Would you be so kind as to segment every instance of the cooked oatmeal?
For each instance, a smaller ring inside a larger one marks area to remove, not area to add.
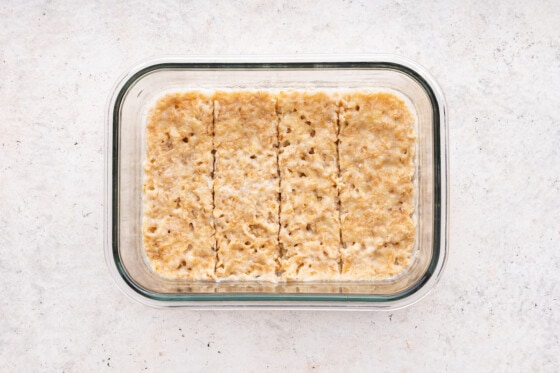
[[[394,94],[357,91],[337,94],[292,91],[276,93],[260,91],[238,91],[207,94],[193,92],[169,94],[158,100],[147,119],[143,206],[143,235],[144,251],[156,273],[171,279],[284,281],[299,280],[369,280],[387,278],[403,272],[410,263],[416,232],[414,220],[414,157],[415,143],[414,118],[403,101]]]

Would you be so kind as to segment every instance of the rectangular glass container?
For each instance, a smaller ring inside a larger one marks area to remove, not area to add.
[[[131,69],[117,84],[111,96],[108,109],[106,147],[105,254],[109,269],[118,286],[128,295],[145,304],[158,307],[186,307],[200,309],[394,309],[406,306],[420,299],[432,289],[441,275],[447,256],[447,212],[448,186],[446,106],[442,92],[433,77],[419,65],[401,57],[382,55],[366,56],[274,59],[261,57],[227,58],[163,58],[142,63]],[[413,260],[408,270],[395,278],[377,281],[313,282],[284,282],[276,283],[231,281],[223,282],[172,280],[162,278],[152,271],[143,251],[142,236],[142,186],[146,116],[150,106],[165,92],[195,90],[215,91],[221,89],[279,90],[284,89],[315,90],[390,90],[405,98],[417,117],[417,145],[415,171],[415,200],[417,229]]]

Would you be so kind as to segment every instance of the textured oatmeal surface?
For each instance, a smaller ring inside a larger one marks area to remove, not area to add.
[[[212,153],[212,103],[210,97],[199,93],[186,93],[182,94],[170,94],[159,100],[149,113],[146,131],[146,155],[143,191],[144,204],[143,236],[145,251],[156,272],[166,277],[192,279],[213,279],[216,258],[213,220],[212,179],[213,158]]]
[[[290,91],[273,94],[261,91],[236,91],[211,94],[189,93],[170,94],[160,99],[150,113],[147,127],[143,231],[145,251],[156,272],[168,278],[277,281],[284,280],[366,280],[386,278],[399,274],[409,265],[415,240],[413,172],[415,143],[414,118],[402,100],[390,93],[353,92],[341,94]]]
[[[275,281],[279,251],[278,243],[279,179],[277,167],[277,122],[275,97],[266,92],[219,92],[214,95],[215,161],[214,183],[215,199],[214,217],[216,222],[217,234],[218,261],[216,273],[219,278],[240,279],[255,279]]]
[[[347,279],[366,279],[390,277],[399,273],[408,266],[415,239],[415,224],[412,218],[414,206],[413,201],[414,143],[415,145],[414,119],[402,100],[390,93],[351,93],[341,98],[339,141],[340,175],[340,206],[342,242],[343,246],[341,250],[342,266],[341,277]]]
[[[340,256],[340,227],[339,222],[337,181],[338,177],[337,154],[337,104],[333,98],[323,93],[296,93],[282,93],[278,97],[279,131],[279,166],[281,178],[281,215],[280,243],[283,253],[281,261],[282,277],[287,280],[305,280],[330,279],[338,275]]]

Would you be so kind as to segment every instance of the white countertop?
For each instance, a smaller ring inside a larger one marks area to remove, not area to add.
[[[139,2],[134,6],[119,2],[52,2],[11,0],[0,4],[0,294],[0,363],[3,371],[43,370],[48,371],[162,371],[179,370],[212,371],[225,366],[232,371],[374,371],[520,371],[560,371],[560,2],[531,2],[399,1],[374,2],[358,1],[320,3],[288,1],[254,2]],[[370,53],[396,53],[416,60],[435,75],[446,94],[449,106],[451,193],[449,262],[442,280],[428,297],[410,308],[392,312],[218,312],[153,309],[134,302],[120,292],[109,275],[103,256],[103,194],[105,114],[107,99],[118,77],[139,60],[164,54],[249,54]]]

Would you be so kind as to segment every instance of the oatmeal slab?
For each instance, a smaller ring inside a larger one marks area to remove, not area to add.
[[[341,227],[343,248],[341,252],[342,264],[342,277],[351,280],[364,280],[390,277],[403,271],[409,264],[415,240],[415,224],[412,217],[414,207],[413,198],[414,188],[413,183],[415,138],[413,117],[402,100],[390,93],[371,93],[358,92],[342,95],[339,119],[340,130],[339,137],[339,155],[341,183],[339,187],[341,212]]]
[[[337,180],[338,176],[337,153],[337,102],[325,93],[310,93],[295,92],[279,94],[277,107],[279,120],[279,167],[281,179],[280,235],[279,241],[282,252],[281,263],[282,280],[320,280],[337,278],[339,272],[340,252],[340,226],[339,222]]]
[[[155,271],[166,278],[197,280],[213,279],[216,260],[215,237],[212,215],[213,206],[212,191],[212,172],[213,168],[212,141],[213,110],[211,98],[201,93],[191,92],[166,95],[158,101],[149,113],[146,131],[146,158],[144,167],[143,202],[143,241],[145,252]]]
[[[277,164],[278,148],[276,106],[276,100],[271,94],[263,92],[240,92],[217,92],[214,96],[214,140],[215,162],[214,185],[214,218],[216,223],[218,260],[216,274],[218,278],[225,279],[278,281],[276,275],[279,252],[278,243],[279,219],[279,178]]]

